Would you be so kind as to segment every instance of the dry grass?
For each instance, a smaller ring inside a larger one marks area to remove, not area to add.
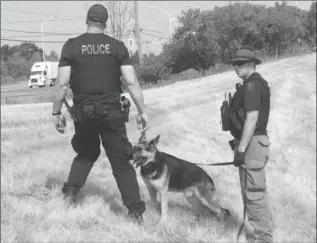
[[[121,201],[107,158],[103,153],[93,168],[85,186],[80,192],[81,204],[76,208],[66,208],[63,202],[61,191],[62,184],[67,178],[71,162],[75,154],[72,150],[70,144],[73,128],[69,121],[67,136],[59,136],[52,125],[51,115],[51,104],[36,104],[32,105],[13,105],[1,106],[1,235],[1,242],[233,242],[242,217],[242,208],[237,169],[232,166],[211,168],[205,167],[206,171],[214,178],[222,205],[230,209],[234,215],[225,225],[219,222],[207,212],[198,219],[193,211],[181,195],[170,193],[170,208],[168,224],[162,225],[158,224],[159,216],[152,208],[148,208],[145,214],[145,226],[139,227],[126,220],[126,210]],[[267,180],[274,216],[276,242],[316,242],[316,86],[316,53],[304,56],[292,58],[259,66],[259,70],[270,84],[272,93],[272,106],[269,127],[269,134],[271,141],[271,158],[267,170]],[[159,149],[197,163],[206,163],[232,160],[232,155],[228,143],[230,135],[221,131],[219,110],[224,92],[233,91],[234,85],[238,80],[232,71],[189,82],[182,82],[168,86],[145,91],[145,99],[149,108],[151,127],[148,133],[148,138],[161,133]],[[137,140],[138,134],[135,128],[135,122],[132,118],[127,125],[129,136],[132,142]],[[143,182],[139,179],[142,197],[148,204],[149,198]],[[133,108],[131,118],[136,114]]]

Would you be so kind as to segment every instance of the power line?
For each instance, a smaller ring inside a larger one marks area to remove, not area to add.
[[[27,40],[13,39],[1,38],[1,40],[11,41],[16,42],[29,42],[40,43],[44,43],[42,42],[47,43],[65,43],[65,41],[43,41],[31,40]]]
[[[20,33],[35,33],[40,34],[43,32],[37,31],[29,31],[19,30],[5,29],[1,29],[1,31],[15,32]],[[77,35],[78,34],[83,34],[81,33],[70,33],[54,32],[45,32],[45,34],[49,34],[64,35],[68,35],[73,34]]]
[[[41,35],[27,35],[25,36],[5,36],[5,38],[22,38],[37,37],[41,37]],[[65,36],[71,36],[75,34],[57,34],[59,35],[53,34],[43,34],[44,37],[49,36],[60,36],[58,37]]]
[[[4,38],[16,38],[33,37],[39,37],[41,36],[41,32],[35,31],[31,31],[15,30],[5,29],[1,29],[1,31],[15,32],[20,33],[27,33],[40,34],[38,35],[20,36],[7,36]],[[62,36],[79,35],[83,33],[70,33],[52,32],[46,32],[45,31],[44,36]],[[169,38],[159,36],[144,32],[144,30],[148,32],[163,33],[165,32],[161,32],[152,30],[145,29],[141,29],[141,32],[146,35],[159,38],[160,39],[167,39]]]
[[[0,24],[9,24],[24,23],[28,23],[35,22],[33,23],[38,22],[43,22],[47,20],[33,20],[31,21],[15,21],[7,22],[3,23],[3,22]],[[61,19],[61,18],[49,20],[51,21],[55,21],[68,20],[73,20],[82,19],[85,17],[75,17],[77,18],[73,17],[75,18],[69,18]]]
[[[80,16],[61,15],[57,15],[49,13],[40,13],[30,12],[18,10],[15,10],[7,8],[1,8],[1,10],[6,10],[12,12],[17,12],[27,14],[33,15],[44,16],[52,15],[56,16],[65,17],[82,17]]]
[[[142,32],[142,33],[149,36],[156,37],[160,39],[164,39],[169,40],[169,38],[163,37],[158,36],[147,33],[143,31]]]
[[[167,34],[171,34],[169,32],[165,32],[152,30],[141,28],[141,32],[143,30],[150,32],[159,33],[161,33],[164,34],[162,33]]]

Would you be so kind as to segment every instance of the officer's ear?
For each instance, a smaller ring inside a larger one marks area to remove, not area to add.
[[[237,90],[243,85],[239,82],[237,83],[236,84],[236,90]]]
[[[255,70],[256,68],[256,66],[255,61],[252,61],[252,65]]]

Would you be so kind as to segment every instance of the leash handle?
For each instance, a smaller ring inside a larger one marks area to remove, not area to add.
[[[142,128],[141,134],[144,134],[145,136],[145,132],[148,130],[149,126],[147,125],[143,130]]]
[[[139,143],[146,141],[146,133],[144,132],[148,129],[145,130],[144,128],[141,132],[140,138],[139,139]]]

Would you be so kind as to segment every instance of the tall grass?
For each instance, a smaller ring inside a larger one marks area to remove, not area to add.
[[[103,152],[93,168],[84,187],[79,194],[80,204],[75,208],[67,208],[63,201],[61,188],[67,177],[74,154],[70,144],[74,128],[69,120],[66,136],[59,136],[53,126],[51,118],[51,104],[39,104],[27,105],[1,105],[1,242],[234,242],[237,231],[242,218],[242,206],[237,169],[232,166],[212,168],[207,166],[202,167],[215,179],[220,204],[232,211],[232,217],[225,223],[220,223],[210,212],[193,210],[181,194],[169,193],[169,215],[167,224],[159,224],[159,214],[150,206],[148,193],[138,173],[141,195],[146,203],[145,224],[139,227],[126,219],[127,210],[123,205],[108,160]],[[316,242],[316,82],[316,54],[310,54],[305,56],[286,59],[258,66],[258,70],[270,84],[272,95],[271,115],[268,130],[271,143],[271,155],[267,170],[267,183],[274,219],[275,229],[274,234],[275,242]],[[150,128],[147,134],[149,138],[161,134],[159,149],[195,163],[208,163],[232,160],[232,154],[228,144],[230,135],[221,131],[220,116],[219,110],[224,92],[233,91],[237,79],[233,71],[199,79],[194,82],[186,81],[163,87],[150,89],[144,92],[150,118]],[[131,142],[137,141],[139,135],[137,131],[134,117],[137,112],[133,105],[130,122],[126,124]]]

